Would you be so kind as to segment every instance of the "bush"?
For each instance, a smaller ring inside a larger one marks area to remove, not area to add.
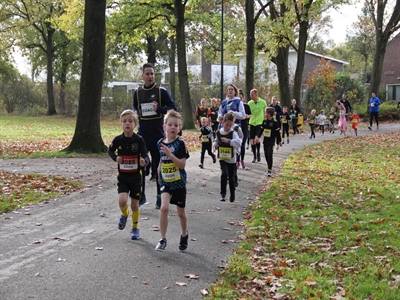
[[[399,101],[391,100],[390,101],[386,101],[381,104],[379,108],[379,120],[382,121],[400,120],[400,111],[397,107]],[[353,110],[357,110],[358,113],[360,117],[363,121],[369,121],[369,109],[367,105],[367,102],[363,101],[363,102],[354,103],[354,105],[352,102],[352,106]]]

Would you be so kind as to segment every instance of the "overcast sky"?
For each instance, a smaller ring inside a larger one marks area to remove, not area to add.
[[[363,5],[363,2],[359,1],[362,2],[355,5],[343,5],[340,10],[332,10],[328,12],[331,17],[332,21],[332,28],[329,32],[329,38],[333,39],[336,44],[344,43],[346,38],[347,33],[349,28],[351,28],[352,23],[356,21],[361,13],[361,9]]]

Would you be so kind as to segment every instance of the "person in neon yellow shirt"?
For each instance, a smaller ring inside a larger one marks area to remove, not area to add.
[[[250,127],[250,137],[251,147],[253,155],[253,159],[252,163],[259,162],[261,161],[260,152],[260,138],[259,133],[263,131],[261,131],[261,126],[263,122],[264,118],[264,113],[267,106],[266,101],[258,97],[258,93],[257,89],[252,89],[250,92],[250,96],[251,100],[248,102],[251,112],[251,117],[249,121]]]

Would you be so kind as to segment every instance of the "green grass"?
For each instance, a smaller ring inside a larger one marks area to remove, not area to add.
[[[32,158],[47,157],[71,157],[82,156],[76,153],[72,153],[68,154],[60,151],[69,145],[72,139],[75,129],[76,119],[59,116],[25,117],[18,116],[0,116],[0,158],[24,158],[28,157]],[[121,128],[118,120],[101,120],[101,131],[104,143],[108,146],[113,137],[121,132]]]
[[[69,145],[72,140],[75,129],[76,119],[59,116],[28,117],[24,116],[8,116],[0,115],[0,158],[4,159],[17,158],[66,158],[88,156],[105,156],[109,154],[86,154],[68,153],[61,151]],[[81,189],[84,186],[80,182],[68,180],[62,177],[24,174],[2,172],[0,169],[0,213],[6,212],[17,209],[29,204],[41,202]],[[122,132],[121,126],[119,120],[101,120],[101,131],[104,143],[108,146],[114,137]],[[186,144],[189,149],[197,149],[201,143],[198,140],[198,130],[190,130],[184,132]]]
[[[209,288],[210,299],[265,299],[267,295],[284,294],[289,299],[398,299],[400,283],[400,187],[400,133],[387,134],[389,135],[367,136],[341,139],[339,143],[335,141],[324,142],[293,155],[286,161],[283,171],[272,183],[268,191],[253,202],[249,209],[245,231],[245,238],[238,246],[227,267],[221,274],[220,281]],[[246,269],[242,264],[246,264],[251,270]]]

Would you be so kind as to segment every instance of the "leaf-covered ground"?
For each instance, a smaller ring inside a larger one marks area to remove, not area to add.
[[[254,201],[247,218],[245,233],[229,264],[222,273],[222,280],[210,288],[211,298],[238,299],[397,299],[400,292],[400,218],[400,132],[383,135],[372,135],[324,142],[293,155],[286,162],[282,174],[274,180],[264,194]]]

